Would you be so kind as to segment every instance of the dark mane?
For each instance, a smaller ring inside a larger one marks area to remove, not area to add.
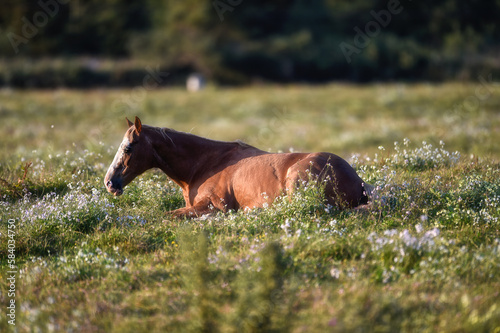
[[[163,137],[167,138],[175,144],[171,138],[170,139],[169,133],[175,134],[179,134],[198,139],[202,140],[216,144],[234,144],[244,149],[251,149],[249,148],[259,149],[240,140],[230,141],[224,141],[205,138],[191,133],[176,130],[171,128],[166,127],[160,128],[162,127],[156,127],[144,125],[144,127],[160,133]]]
[[[246,143],[240,140],[235,140],[237,141],[232,142],[237,144],[244,149],[252,148],[257,149],[259,149]]]

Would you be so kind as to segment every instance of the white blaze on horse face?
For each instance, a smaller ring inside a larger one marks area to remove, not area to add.
[[[117,153],[117,157],[119,154],[119,159],[121,160],[125,154],[125,149],[130,143],[127,137],[125,137],[120,145],[118,152]]]
[[[117,151],[110,166],[108,170],[108,173],[115,167],[117,163],[121,158],[122,157],[124,152],[122,147],[123,145],[123,140],[122,142],[119,146]]]
[[[114,166],[116,168],[120,167],[118,166],[125,167],[124,159],[125,155],[125,148],[130,145],[130,142],[128,138],[126,137],[125,136],[115,156],[112,166]],[[123,172],[123,171],[125,168],[121,171]]]
[[[115,193],[118,188],[121,195],[122,188],[121,190],[123,173],[125,167],[123,159],[125,155],[125,149],[130,143],[127,137],[124,138],[118,149],[113,161],[107,171],[105,178],[105,184],[107,188]]]

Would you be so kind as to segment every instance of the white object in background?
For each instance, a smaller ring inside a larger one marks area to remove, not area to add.
[[[189,76],[186,83],[186,87],[188,91],[193,92],[199,91],[205,88],[206,82],[204,78],[201,74],[197,73],[194,73],[190,75]]]

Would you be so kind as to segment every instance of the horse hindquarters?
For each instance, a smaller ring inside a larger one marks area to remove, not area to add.
[[[304,181],[308,182],[313,181],[324,182],[325,190],[325,196],[328,204],[342,208],[352,208],[366,202],[366,196],[364,192],[362,179],[358,176],[353,168],[344,160],[336,155],[328,153],[314,153],[299,161],[290,167],[287,173],[286,189],[288,193],[293,193],[299,184]]]

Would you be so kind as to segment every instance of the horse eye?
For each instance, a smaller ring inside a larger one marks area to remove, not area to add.
[[[128,154],[129,153],[130,153],[132,149],[130,145],[126,145],[128,146],[125,146],[124,150],[123,148],[124,153]]]

